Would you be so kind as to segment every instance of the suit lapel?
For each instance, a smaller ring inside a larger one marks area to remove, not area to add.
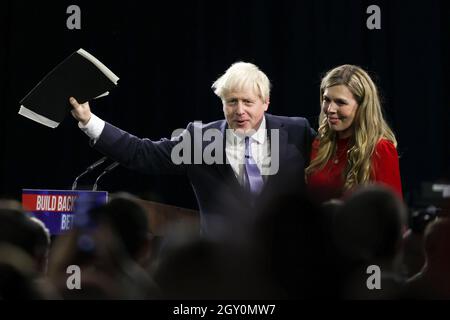
[[[287,148],[288,140],[288,134],[285,128],[284,129],[284,124],[275,117],[269,114],[266,114],[266,123],[268,139],[270,139],[271,147],[271,151],[274,149],[272,145],[276,141],[272,141],[271,134],[271,130],[278,130],[279,134],[279,142],[278,140],[279,147],[278,152],[279,150],[279,170],[281,170],[285,161],[286,157]],[[266,184],[271,181],[274,175],[269,175]],[[271,153],[271,157],[273,160],[273,156]]]

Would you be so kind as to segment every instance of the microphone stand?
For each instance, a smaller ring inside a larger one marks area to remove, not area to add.
[[[77,176],[72,185],[72,190],[75,190],[77,187],[78,180],[85,175],[93,170],[98,166],[107,160],[107,157],[105,156],[97,161],[86,169],[85,171],[78,176]]]
[[[97,178],[93,187],[92,191],[97,191],[98,183],[98,182],[104,175],[108,173],[114,169],[121,164],[118,163],[120,162],[114,162],[105,169]]]

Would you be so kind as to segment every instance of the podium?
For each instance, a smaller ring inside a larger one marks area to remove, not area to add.
[[[51,235],[59,235],[71,229],[76,215],[80,209],[76,210],[76,200],[82,198],[86,199],[88,203],[84,202],[82,211],[86,211],[93,206],[98,206],[107,203],[108,199],[108,192],[104,191],[67,190],[27,189],[22,189],[22,205],[30,214],[43,222],[49,230]],[[198,211],[150,201],[139,199],[138,203],[146,210],[149,223],[149,228],[153,235],[159,237],[163,237],[166,233],[170,225],[181,223],[195,231],[200,231],[199,215]]]
[[[152,234],[159,237],[163,237],[166,233],[169,226],[175,224],[183,224],[187,228],[200,232],[200,226],[199,211],[175,206],[144,200],[140,200],[138,201],[147,212],[150,230]]]

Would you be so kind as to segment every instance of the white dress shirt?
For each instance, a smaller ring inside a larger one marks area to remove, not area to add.
[[[234,130],[227,130],[226,137],[226,145],[225,149],[227,160],[234,172],[236,177],[241,185],[244,185],[245,145],[245,136],[234,134]],[[250,138],[249,142],[251,154],[257,165],[264,179],[268,176],[263,174],[267,171],[263,168],[270,165],[270,142],[267,137],[266,128],[266,121],[264,116],[263,119],[258,129]]]

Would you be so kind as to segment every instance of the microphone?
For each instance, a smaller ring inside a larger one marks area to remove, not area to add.
[[[90,166],[82,173],[78,176],[76,178],[72,185],[72,190],[74,190],[76,189],[78,180],[85,175],[93,170],[98,166],[107,160],[107,157],[105,156],[94,163]]]
[[[114,169],[121,164],[118,162],[114,162],[106,168],[105,169],[97,178],[93,187],[92,191],[97,191],[98,182],[104,175],[108,173]]]

